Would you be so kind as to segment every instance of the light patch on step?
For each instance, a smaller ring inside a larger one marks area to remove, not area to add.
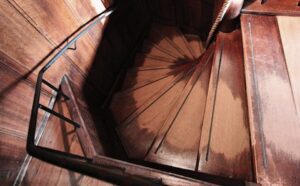
[[[249,135],[247,127],[246,129],[247,123],[246,118],[246,111],[243,107],[244,104],[242,99],[239,96],[233,95],[233,91],[224,80],[220,79],[218,87],[219,90],[216,99],[216,104],[213,122],[213,126],[211,140],[210,150],[216,153],[224,154],[225,157],[229,159],[233,159],[237,156],[242,153],[249,148]]]

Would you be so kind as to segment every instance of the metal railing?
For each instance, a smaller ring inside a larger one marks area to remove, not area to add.
[[[70,48],[74,43],[76,46],[76,41],[79,39],[90,30],[99,22],[103,19],[107,17],[114,12],[114,8],[110,7],[98,15],[81,27],[79,29],[75,34],[70,36],[72,38],[50,61],[39,71],[35,89],[33,104],[31,114],[27,139],[27,145],[26,147],[28,154],[42,160],[55,165],[90,176],[117,183],[122,183],[125,181],[131,183],[146,185],[154,185],[153,181],[140,177],[133,177],[124,173],[121,169],[101,167],[92,163],[92,160],[85,157],[80,156],[69,153],[48,148],[39,146],[35,144],[35,140],[37,123],[38,113],[39,109],[40,109],[63,120],[77,128],[79,128],[80,124],[45,106],[40,103],[40,98],[43,84],[47,86],[65,99],[69,99],[69,97],[63,93],[60,89],[56,87],[43,78],[46,71]]]

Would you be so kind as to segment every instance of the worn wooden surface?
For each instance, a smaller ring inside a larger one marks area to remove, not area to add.
[[[294,47],[298,47],[299,33],[296,29],[299,24],[299,18],[281,17],[277,18],[273,16],[243,15],[241,21],[245,59],[245,70],[250,127],[251,129],[251,141],[257,182],[264,185],[274,184],[281,185],[299,185],[300,181],[299,177],[300,167],[300,144],[298,143],[300,139],[300,123],[299,116],[297,112],[298,101],[297,84],[294,82],[299,82],[299,74],[295,74],[298,65],[295,61],[295,50],[300,51]],[[292,41],[291,36],[294,36]],[[296,22],[298,24],[291,24]]]
[[[252,180],[251,150],[250,145],[249,127],[247,109],[247,105],[245,85],[244,69],[241,32],[238,30],[231,33],[218,35],[216,43],[216,50],[213,63],[207,99],[199,149],[199,155],[200,157],[198,170],[204,172],[231,177],[243,179],[250,181]]]
[[[164,171],[162,171],[155,169],[126,162],[117,160],[102,156],[97,156],[93,159],[93,163],[94,163],[101,166],[111,166],[115,168],[122,169],[126,168],[126,173],[137,176],[142,178],[146,177],[163,185],[173,185],[177,186],[186,185],[193,185],[197,186],[206,185],[215,185],[207,182],[189,178]]]
[[[242,10],[243,13],[266,14],[264,15],[284,15],[299,16],[300,14],[300,7],[299,0],[255,0],[253,1],[246,1]],[[263,4],[260,3],[263,2]]]

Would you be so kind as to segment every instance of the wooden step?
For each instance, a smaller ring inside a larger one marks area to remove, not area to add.
[[[199,58],[201,55],[205,50],[203,42],[202,42],[200,37],[197,35],[189,34],[185,34],[185,37],[188,42],[190,47],[194,52],[196,58]]]
[[[184,53],[175,45],[174,44],[169,38],[165,37],[161,34],[157,32],[154,30],[150,30],[148,37],[149,40],[154,44],[155,44],[161,48],[162,48],[170,52],[179,59],[183,59],[184,57]]]
[[[181,92],[185,86],[193,71],[187,71],[181,73],[175,80],[165,86],[156,93],[149,99],[144,102],[144,104],[137,108],[124,122],[117,126],[117,130],[119,133],[122,140],[124,146],[130,158],[144,158],[152,143],[155,137],[157,132],[161,127],[164,121],[164,120],[172,106],[172,105],[179,95],[178,92]]]
[[[143,46],[141,50],[141,52],[145,54],[152,55],[165,58],[174,60],[178,59],[176,57],[171,55],[168,53],[164,51],[163,51],[154,45],[150,42],[149,41],[145,41],[143,44]]]
[[[123,90],[128,89],[136,89],[140,87],[167,77],[169,76],[173,76],[185,68],[185,66],[190,64],[184,63],[186,64],[179,64],[155,67],[143,67],[130,69],[127,73],[123,84]]]
[[[168,77],[147,85],[145,86],[141,89],[136,89],[131,91],[127,91],[119,93],[116,93],[113,98],[110,108],[112,111],[114,115],[117,122],[120,123],[139,107],[147,100],[166,85],[176,80],[176,76],[168,76]]]
[[[208,93],[203,124],[199,149],[199,162],[198,171],[218,175],[222,175],[227,177],[251,181],[253,177],[251,162],[251,153],[248,118],[247,111],[247,105],[245,85],[241,31],[238,30],[231,33],[219,33],[217,37],[216,46]]]
[[[164,42],[160,41],[162,42],[154,43],[153,40],[154,39],[148,38],[144,41],[144,44],[148,45],[148,46],[157,48],[158,49],[163,52],[164,52],[173,57],[177,59],[183,58],[182,57],[182,56],[170,43],[169,46],[166,46],[166,41]]]
[[[127,118],[130,114],[136,110],[141,106],[142,106],[144,102],[155,95],[160,95],[160,91],[166,87],[170,87],[169,86],[174,84],[182,79],[191,65],[192,64],[188,65],[188,64],[181,67],[181,70],[175,70],[174,72],[168,71],[168,73],[174,73],[167,77],[146,85],[144,87],[136,89],[131,89],[131,88],[124,90],[121,92],[115,94],[114,96],[110,107],[113,112],[115,116],[115,119],[119,122],[123,121],[123,119]],[[121,108],[120,105],[124,105]],[[163,75],[167,75],[169,74],[165,74]]]
[[[193,75],[190,79],[185,88],[172,108],[165,122],[159,132],[150,152],[145,160],[154,162],[187,169],[195,170],[197,162],[199,141],[200,139],[201,129],[205,105],[212,59],[213,53],[213,45],[197,64],[196,69]]]
[[[134,65],[135,67],[144,66],[158,66],[164,64],[170,64],[181,63],[185,61],[181,60],[175,59],[177,60],[162,57],[146,54],[138,53],[136,56]]]
[[[174,47],[182,53],[186,59],[193,60],[197,59],[194,56],[193,52],[183,34],[177,27],[172,26],[168,26],[156,24],[156,25],[153,26],[153,31],[159,34],[161,34],[162,37],[167,38],[172,41]]]

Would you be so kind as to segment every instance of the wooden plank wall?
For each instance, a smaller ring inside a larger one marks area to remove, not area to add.
[[[252,15],[242,15],[241,19],[241,23],[243,34],[243,38],[245,65],[245,72],[247,89],[249,117],[251,132],[251,138],[256,176],[257,182],[263,185],[300,185],[299,175],[300,169],[300,128],[299,107],[300,103],[299,84],[300,80],[299,69],[300,69],[299,62],[300,38],[299,29],[300,17],[291,17]]]
[[[43,1],[27,0],[29,1],[13,0],[4,0],[0,2],[0,165],[0,179],[1,185],[11,185],[15,179],[26,154],[25,149],[25,144],[31,108],[35,82],[38,69],[53,56],[50,52],[60,44],[66,37],[72,33],[82,25],[104,9],[103,4],[99,1],[90,0],[76,1],[69,0]],[[101,36],[102,24],[98,26],[77,42],[77,51],[69,51],[59,59],[59,65],[54,65],[52,69],[46,73],[46,78],[55,85],[58,85],[63,75],[68,74],[74,82],[80,85],[84,82],[88,71],[97,48]],[[50,98],[50,92],[45,89],[42,95],[42,103],[47,105]],[[29,176],[26,182],[30,183],[33,178],[37,179],[40,175],[35,175],[34,178]],[[44,174],[40,176],[48,177]],[[66,179],[62,177],[58,179]]]

